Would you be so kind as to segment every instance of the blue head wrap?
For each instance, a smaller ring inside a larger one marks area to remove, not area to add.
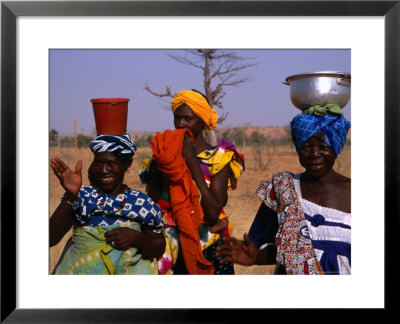
[[[110,152],[116,154],[120,160],[127,160],[132,161],[132,157],[133,157],[136,151],[136,147],[132,141],[129,134],[117,136],[111,135],[100,135],[96,136],[96,138],[92,140],[90,144],[90,148],[92,152]]]
[[[301,114],[294,117],[290,124],[291,128],[292,137],[297,150],[299,150],[306,141],[316,133],[319,131],[323,132],[325,136],[325,142],[335,150],[337,156],[342,149],[345,143],[347,134],[351,124],[342,116],[330,114],[323,116],[305,114]]]

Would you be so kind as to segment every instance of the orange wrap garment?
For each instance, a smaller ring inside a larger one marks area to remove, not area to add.
[[[185,134],[188,134],[193,141],[193,137],[189,130],[178,129],[176,130],[167,130],[162,134],[157,132],[151,143],[151,147],[153,154],[153,158],[156,162],[159,170],[165,173],[170,178],[170,205],[172,209],[172,215],[179,228],[179,237],[186,268],[189,274],[214,274],[213,265],[203,255],[201,248],[198,230],[203,217],[203,211],[200,204],[200,194],[191,176],[191,174],[182,155],[182,145]]]

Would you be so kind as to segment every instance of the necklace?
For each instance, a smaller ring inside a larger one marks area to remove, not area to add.
[[[122,199],[119,206],[112,206],[117,209],[118,212],[121,212],[125,206],[127,195],[129,194],[130,188],[125,184],[123,184],[123,186],[124,192],[121,194],[118,194],[117,197],[120,197],[118,196],[122,195]],[[108,196],[107,198],[108,194],[101,192],[103,191],[97,190],[96,196],[94,197],[98,198],[97,202],[97,206],[101,208],[102,210],[105,206],[106,200],[106,198],[112,199],[109,197]],[[114,202],[119,201],[117,200],[116,199],[112,201],[112,205],[114,205]]]

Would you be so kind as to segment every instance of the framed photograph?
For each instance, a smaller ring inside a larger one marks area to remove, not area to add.
[[[89,321],[113,322],[178,321],[190,322],[231,320],[241,312],[263,315],[268,309],[290,308],[364,308],[389,309],[393,304],[389,296],[397,278],[389,271],[394,239],[399,233],[398,153],[400,149],[398,138],[399,108],[400,6],[398,1],[260,1],[1,1],[1,235],[1,320],[9,323],[20,322],[85,323]],[[148,49],[215,48],[258,49],[294,49],[337,48],[351,50],[352,94],[352,225],[355,235],[351,254],[355,255],[352,275],[323,279],[274,276],[235,276],[216,279],[212,276],[169,278],[165,276],[140,276],[140,281],[127,276],[49,276],[48,270],[49,102],[49,50],[72,48]],[[308,299],[314,293],[325,297],[317,301]],[[288,298],[292,288],[298,298]]]

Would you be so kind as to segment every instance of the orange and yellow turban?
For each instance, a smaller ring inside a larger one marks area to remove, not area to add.
[[[216,111],[208,104],[206,99],[199,93],[195,91],[189,90],[183,90],[178,92],[171,102],[171,106],[173,113],[180,105],[185,104],[192,109],[194,113],[202,119],[206,123],[206,128],[210,130],[214,129],[217,125],[218,115]]]

